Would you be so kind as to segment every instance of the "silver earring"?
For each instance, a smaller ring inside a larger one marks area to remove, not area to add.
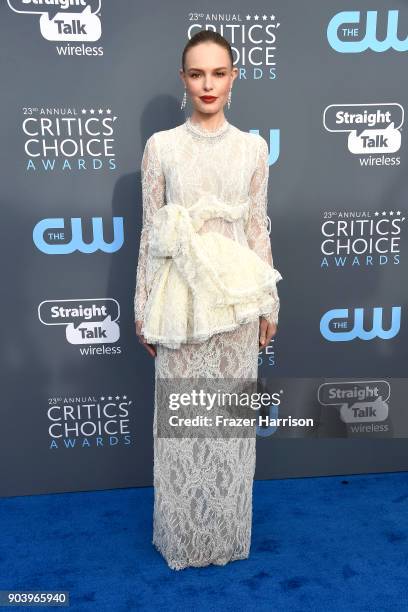
[[[181,105],[181,107],[179,108],[183,109],[186,105],[187,96],[186,93],[186,88],[185,88],[183,97]]]
[[[231,92],[232,88],[230,88],[227,102],[228,109],[230,108],[231,102]]]

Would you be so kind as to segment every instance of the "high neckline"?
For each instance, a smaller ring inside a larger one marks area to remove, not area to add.
[[[224,121],[219,127],[214,130],[210,130],[206,128],[199,124],[192,121],[191,116],[186,118],[185,124],[186,128],[193,134],[200,137],[211,139],[218,138],[224,135],[228,131],[230,124],[224,117]]]

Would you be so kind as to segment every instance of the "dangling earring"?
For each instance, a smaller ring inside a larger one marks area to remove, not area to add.
[[[227,102],[228,109],[230,108],[231,102],[231,94],[232,88],[230,88]]]
[[[179,108],[183,109],[186,105],[187,96],[186,93],[186,88],[185,88],[183,97],[181,105],[181,107]]]

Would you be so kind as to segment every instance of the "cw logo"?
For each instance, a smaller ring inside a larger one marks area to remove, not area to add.
[[[383,339],[389,339],[395,337],[400,330],[401,307],[393,305],[391,326],[389,330],[384,330],[382,326],[382,317],[383,307],[373,307],[373,325],[371,330],[367,331],[364,328],[364,308],[354,308],[354,318],[349,316],[349,309],[333,309],[324,314],[320,322],[320,330],[322,335],[328,340],[337,342],[340,341],[349,341],[358,338],[365,340],[370,340],[377,337]],[[353,328],[345,332],[345,328],[349,328],[352,323]],[[337,323],[330,324],[336,320],[341,320]],[[335,329],[333,332],[331,327]]]
[[[124,242],[123,217],[113,217],[113,223],[114,237],[112,243],[105,243],[103,236],[103,222],[101,217],[92,217],[92,226],[93,240],[89,243],[83,242],[82,223],[81,218],[71,218],[71,229],[70,227],[71,240],[60,244],[50,243],[49,240],[58,241],[63,241],[66,233],[56,230],[65,229],[65,222],[63,218],[49,218],[39,221],[34,228],[33,233],[33,240],[38,249],[43,252],[49,254],[68,254],[78,251],[85,253],[93,253],[99,250],[107,253],[111,253],[120,249]]]
[[[388,10],[387,33],[385,39],[380,41],[376,38],[377,32],[377,11],[367,11],[365,31],[365,36],[359,40],[340,40],[338,33],[340,27],[344,37],[353,37],[357,38],[360,33],[360,11],[342,11],[333,16],[328,25],[327,30],[327,38],[330,45],[335,51],[342,53],[359,53],[370,49],[376,52],[382,52],[391,48],[397,51],[408,51],[408,37],[403,40],[399,40],[397,35],[398,29],[398,10]]]

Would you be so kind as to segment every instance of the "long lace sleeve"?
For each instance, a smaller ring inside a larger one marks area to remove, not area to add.
[[[268,156],[269,157],[268,145],[265,139],[260,136],[256,169],[252,177],[250,188],[250,206],[249,217],[245,229],[249,247],[259,255],[265,262],[269,263],[272,268],[274,267],[272,251],[268,228],[267,210],[268,192],[269,166]],[[278,319],[280,302],[276,286],[273,291],[274,303],[274,309],[269,313],[263,314],[262,317],[275,324],[278,325]]]
[[[145,305],[147,300],[148,294],[146,286],[146,270],[148,243],[149,234],[152,218],[154,214],[164,203],[165,185],[165,181],[157,151],[157,144],[153,134],[146,142],[141,164],[142,197],[143,205],[142,226],[137,267],[136,280],[136,284],[134,296],[134,313],[135,321],[139,320],[143,321]]]

